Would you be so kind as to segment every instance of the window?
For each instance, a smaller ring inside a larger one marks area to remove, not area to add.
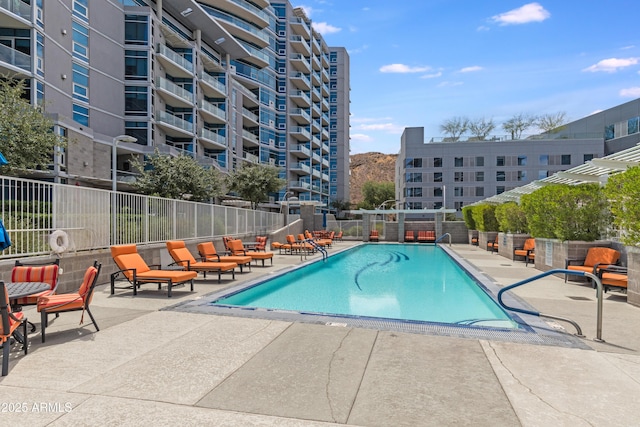
[[[73,0],[73,16],[78,18],[83,21],[88,22],[88,0]]]
[[[549,165],[549,156],[545,154],[544,155],[540,155],[539,160],[539,164],[542,165]]]
[[[463,195],[463,187],[454,187],[454,197],[462,197]]]
[[[498,156],[496,160],[496,166],[505,166],[505,156]]]
[[[126,121],[125,126],[126,134],[137,138],[136,144],[148,145],[148,135],[147,131],[148,127],[148,122],[140,122]]]
[[[455,201],[457,202],[454,202],[454,207],[457,211],[461,211],[464,205],[463,202],[459,201]]]
[[[422,159],[420,158],[412,159],[414,158],[407,158],[405,162],[405,167],[408,168],[421,168],[422,166]]]
[[[527,176],[527,172],[525,171],[518,171],[517,176],[517,180],[520,181],[525,181]]]
[[[569,154],[563,154],[561,157],[561,164],[564,165],[570,165],[571,163],[571,155]]]
[[[496,194],[501,194],[505,192],[505,187],[503,186],[497,186],[496,189]]]
[[[73,39],[72,43],[73,57],[84,61],[88,63],[88,54],[89,32],[88,30],[89,29],[78,23],[74,22],[72,24]]]
[[[442,167],[442,158],[434,158],[434,167]]]
[[[422,202],[406,202],[406,205],[407,209],[422,209]]]
[[[435,188],[434,189],[434,197],[442,197],[443,195],[443,189],[441,187],[437,187]]]
[[[439,209],[443,207],[443,203],[441,202],[435,202],[433,208],[435,209]]]
[[[518,156],[518,158],[517,162],[518,166],[526,166],[527,164],[527,156]]]
[[[583,161],[586,162],[591,161],[594,157],[594,155],[592,154],[584,154],[583,157]]]
[[[148,52],[144,51],[125,50],[125,77],[129,80],[148,80]]]
[[[538,173],[538,179],[543,179],[549,176],[549,172],[546,170],[539,170]]]
[[[475,165],[477,167],[483,167],[484,165],[484,157],[480,156],[478,156],[477,158],[476,156]]]
[[[503,171],[497,171],[496,174],[496,181],[505,181],[506,179],[505,172]]]
[[[483,182],[484,180],[484,171],[477,171],[475,175],[475,180],[478,182]]]
[[[629,135],[631,134],[638,133],[638,128],[639,130],[638,123],[638,117],[634,117],[636,118],[629,119],[628,122],[628,128],[627,130]]]
[[[422,197],[422,188],[420,187],[415,187],[413,188],[406,188],[405,191],[405,197]]]
[[[126,15],[125,20],[125,44],[148,45],[148,16]]]
[[[86,67],[79,64],[74,63],[72,64],[73,76],[72,80],[73,84],[73,98],[87,103],[89,102],[88,94],[89,80],[89,69]]]
[[[43,16],[43,1],[45,0],[36,0],[36,9],[35,7],[36,13],[36,22],[39,27],[42,28],[44,27]]]
[[[612,124],[607,126],[606,125],[604,133],[605,135],[605,140],[615,139],[615,126],[616,125]]]
[[[85,126],[89,126],[89,109],[80,105],[76,104],[73,104],[73,120]]]
[[[44,76],[44,37],[41,33],[37,32],[36,35],[36,58],[35,63],[36,67],[36,71],[39,76]]]
[[[147,116],[148,112],[148,87],[126,86],[125,89],[125,115]]]
[[[433,182],[442,182],[442,173],[440,172],[435,172],[433,175]]]
[[[422,173],[413,173],[409,172],[405,174],[405,182],[422,182]]]
[[[463,165],[463,158],[461,157],[455,157],[454,162],[454,166],[457,167],[462,167]]]
[[[463,182],[464,180],[464,173],[462,172],[455,172],[454,177],[454,181],[457,182]]]
[[[475,196],[478,197],[484,197],[484,187],[475,187]]]

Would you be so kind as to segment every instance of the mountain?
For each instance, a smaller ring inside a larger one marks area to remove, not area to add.
[[[350,186],[351,202],[353,206],[362,201],[363,201],[362,191],[362,187],[367,181],[380,182],[395,182],[395,170],[397,154],[384,154],[376,152],[356,154],[350,156]]]

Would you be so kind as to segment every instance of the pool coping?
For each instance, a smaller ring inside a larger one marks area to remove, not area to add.
[[[166,307],[162,310],[215,315],[318,324],[334,327],[355,327],[389,331],[478,339],[556,346],[592,350],[579,337],[569,334],[561,328],[555,328],[539,317],[505,310],[509,316],[522,327],[518,329],[495,327],[451,324],[447,323],[393,319],[362,316],[301,312],[285,310],[218,305],[209,304],[213,301],[258,285],[272,278],[307,266],[319,262],[327,262],[332,256],[368,243],[364,243],[341,249],[330,254],[327,260],[313,259],[277,271],[270,274],[230,286],[220,290],[205,294],[195,300],[187,301]],[[451,249],[441,244],[440,247],[500,306],[497,300],[497,294],[501,287],[491,278]],[[536,311],[533,307],[513,293],[503,295],[504,302],[513,307],[532,311]],[[382,244],[398,245],[398,243],[375,243]]]

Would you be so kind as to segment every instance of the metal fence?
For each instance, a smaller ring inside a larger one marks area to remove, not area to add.
[[[338,221],[328,220],[326,228],[327,231],[333,231],[337,232],[342,231],[344,237],[351,237],[359,239],[363,237],[363,220],[342,220]]]
[[[78,251],[105,248],[115,244],[135,243],[139,244],[161,242],[174,239],[204,238],[229,235],[263,234],[279,228],[283,225],[283,214],[209,204],[161,198],[89,188],[7,177],[0,177],[2,188],[0,203],[3,222],[13,244],[1,253],[0,258],[48,254],[52,252],[52,235],[62,235],[63,239],[54,241],[59,246],[65,244],[68,251]]]

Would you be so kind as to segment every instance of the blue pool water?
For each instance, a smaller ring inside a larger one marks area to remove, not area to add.
[[[325,262],[316,262],[212,302],[216,305],[251,307],[299,312],[394,319],[514,328],[519,327],[481,287],[481,286],[440,248],[433,245],[369,244],[359,246],[332,256]]]

